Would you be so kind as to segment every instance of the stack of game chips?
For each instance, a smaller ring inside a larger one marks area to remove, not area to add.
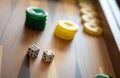
[[[79,0],[80,13],[81,17],[81,21],[83,25],[83,28],[84,32],[85,32],[90,35],[97,36],[101,36],[103,32],[103,29],[100,23],[99,14],[97,11],[95,4],[94,5],[93,1],[89,0]]]
[[[54,33],[55,35],[56,36],[62,39],[67,40],[72,40],[78,30],[79,27],[75,24],[70,21],[64,20],[62,20],[57,23]]]
[[[44,30],[47,20],[48,16],[47,18],[48,14],[45,10],[44,10],[37,7],[28,7],[26,10],[26,20],[25,25],[29,28],[35,30]]]

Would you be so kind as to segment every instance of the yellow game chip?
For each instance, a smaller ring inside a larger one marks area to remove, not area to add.
[[[75,34],[78,30],[79,27],[75,24],[69,21],[65,20],[62,20],[58,22],[55,29],[54,34],[58,37],[65,40],[69,40],[73,39],[73,38]]]
[[[77,32],[79,27],[75,24],[70,21],[64,20],[62,20],[58,22],[58,26],[60,26],[60,28],[66,31],[75,32]]]
[[[54,35],[62,39],[67,40],[72,40],[73,38],[73,36],[70,37],[66,35],[67,36],[65,36],[59,32],[57,30],[56,32],[55,30]]]
[[[57,24],[56,29],[62,32],[68,34],[73,35],[77,32],[71,31],[69,31],[65,30],[59,26]]]
[[[73,39],[74,35],[74,34],[64,32],[58,29],[55,29],[54,34],[62,39],[69,40]]]
[[[100,35],[103,33],[103,29],[101,27],[91,23],[84,23],[83,30],[87,33],[91,35],[99,36]]]
[[[56,31],[59,31],[61,34],[73,36],[76,32],[74,32],[66,31],[57,26],[56,27]]]

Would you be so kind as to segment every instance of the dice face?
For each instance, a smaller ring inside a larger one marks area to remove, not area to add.
[[[28,55],[32,57],[37,57],[40,49],[39,48],[37,45],[30,45],[28,49]]]
[[[53,61],[54,57],[54,52],[50,50],[45,50],[43,53],[42,59],[44,60],[42,61],[49,62]]]

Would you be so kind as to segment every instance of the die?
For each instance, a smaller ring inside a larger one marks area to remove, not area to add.
[[[49,50],[47,50],[43,51],[43,53],[42,58],[44,62],[49,62],[53,61],[54,57],[55,56],[53,51]]]
[[[40,49],[39,48],[37,45],[33,44],[34,45],[30,45],[27,52],[29,53],[27,54],[31,57],[37,57]]]

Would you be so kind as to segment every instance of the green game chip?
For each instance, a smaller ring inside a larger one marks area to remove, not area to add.
[[[26,11],[26,15],[32,18],[32,19],[41,20],[46,20],[46,19],[48,15],[48,13],[44,10],[37,7],[28,7]]]
[[[44,30],[46,23],[46,21],[42,20],[34,20],[30,18],[27,17],[25,25],[29,28],[35,30]]]
[[[97,78],[113,78],[111,76],[104,74],[98,74],[94,77]]]
[[[28,7],[26,11],[26,20],[25,25],[29,28],[35,30],[44,30],[48,17],[47,18],[48,14],[46,11],[45,11],[37,7]]]

